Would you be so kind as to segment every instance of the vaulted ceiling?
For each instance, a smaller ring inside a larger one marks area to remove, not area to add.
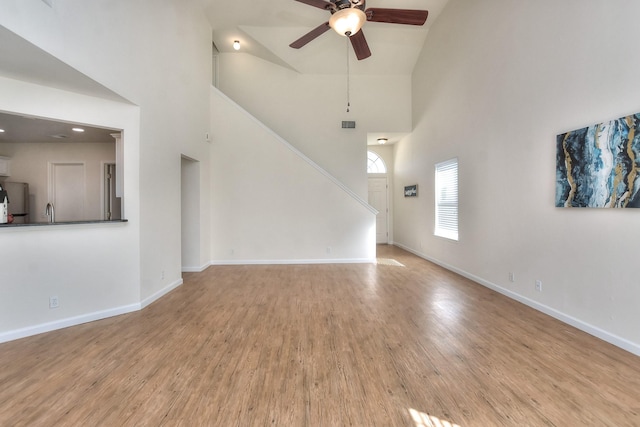
[[[32,44],[0,25],[0,76],[16,79],[107,99],[126,102],[122,97]],[[114,139],[111,135],[115,130],[97,128],[75,123],[66,123],[34,117],[27,117],[17,114],[9,114],[0,110],[0,143],[7,142],[17,143],[28,142],[108,142],[113,143]],[[80,133],[71,130],[78,125],[85,131]]]
[[[346,58],[349,53],[351,74],[404,75],[411,73],[424,43],[429,29],[449,0],[367,0],[366,8],[420,9],[429,11],[429,15],[424,26],[403,25],[373,22],[366,22],[363,29],[373,56],[361,61],[357,61],[348,40],[331,30],[299,49],[290,48],[289,44],[330,18],[330,12],[293,0],[263,0],[241,1],[200,0],[213,29],[213,42],[220,52],[234,52],[232,45],[234,40],[239,40],[242,45],[240,52],[253,55],[304,74],[344,74],[346,70]],[[110,99],[125,101],[119,96],[37,48],[4,28],[0,26],[0,75],[17,78],[39,84],[45,81],[51,86]],[[25,118],[1,115],[5,126]],[[43,138],[59,132],[42,131]],[[390,144],[403,135],[390,136]],[[104,139],[111,139],[107,129],[104,133]],[[0,142],[9,140],[6,132]],[[369,142],[374,144],[376,135],[372,135]]]
[[[213,26],[213,42],[220,52],[234,52],[232,45],[234,40],[239,40],[242,45],[240,52],[247,53],[306,74],[341,74],[345,72],[348,40],[333,31],[329,31],[300,49],[289,48],[289,44],[319,25],[329,20],[330,12],[293,0],[260,0],[224,2],[217,0],[203,0],[208,18]],[[430,11],[425,26],[404,25],[373,22],[366,22],[363,29],[373,56],[361,61],[356,60],[353,50],[349,47],[350,71],[355,74],[371,74],[382,75],[411,73],[427,36],[428,31],[446,4],[448,0],[367,0],[366,8],[422,9]]]

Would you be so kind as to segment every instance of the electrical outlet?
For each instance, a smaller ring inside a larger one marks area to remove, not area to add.
[[[326,249],[326,253],[329,254],[331,254],[332,250],[332,249],[329,245]]]
[[[51,309],[60,307],[59,306],[59,300],[57,296],[50,296],[49,301],[49,308]]]
[[[164,280],[165,278],[165,272],[163,269],[161,272],[161,280]]]
[[[509,281],[511,282],[515,282],[515,276],[513,272],[509,272]]]
[[[535,283],[535,289],[539,292],[543,291],[542,290],[542,281],[540,280],[536,280]]]

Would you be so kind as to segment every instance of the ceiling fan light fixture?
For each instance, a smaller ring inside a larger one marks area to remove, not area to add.
[[[366,21],[366,13],[360,9],[355,7],[347,8],[336,11],[330,18],[329,23],[330,27],[334,29],[339,34],[345,36],[352,36],[358,32]]]

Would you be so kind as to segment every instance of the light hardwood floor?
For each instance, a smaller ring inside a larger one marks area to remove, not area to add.
[[[215,266],[202,273],[185,274],[185,284],[142,311],[11,342],[0,345],[0,426],[371,426],[640,426],[640,358],[632,355],[394,247],[379,246],[378,265]]]

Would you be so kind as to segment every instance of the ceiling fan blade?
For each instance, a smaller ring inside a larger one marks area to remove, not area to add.
[[[367,21],[399,24],[416,25],[423,25],[426,21],[428,14],[428,10],[395,9],[379,8],[370,8],[365,11],[367,17]]]
[[[317,7],[323,9],[329,9],[334,6],[331,2],[323,0],[294,0],[311,6]]]
[[[349,37],[350,40],[355,53],[358,60],[362,60],[371,56],[371,52],[363,32],[361,29],[360,31]]]
[[[289,46],[293,48],[298,49],[304,46],[330,29],[329,23],[325,22],[301,37],[297,40],[290,44]]]

